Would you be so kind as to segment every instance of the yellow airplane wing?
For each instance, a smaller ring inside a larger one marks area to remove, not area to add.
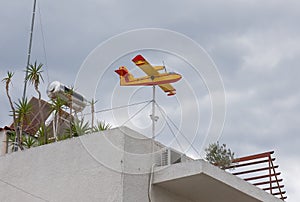
[[[165,92],[168,93],[168,96],[175,95],[176,93],[176,89],[170,84],[159,84],[161,85],[157,85]]]
[[[160,74],[145,58],[141,55],[137,55],[136,57],[131,60],[142,70],[149,76],[156,76]]]
[[[131,60],[142,70],[149,76],[151,77],[151,78],[155,76],[159,76],[161,74],[157,71],[163,69],[162,66],[153,67],[142,55],[137,55],[136,57]],[[169,83],[159,84],[159,82],[157,82],[157,84],[164,92],[169,93],[166,95],[171,96],[176,94],[176,89]]]

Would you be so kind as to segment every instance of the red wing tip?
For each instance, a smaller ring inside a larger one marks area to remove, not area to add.
[[[176,94],[177,93],[174,92],[167,94],[167,96],[172,96]]]
[[[139,61],[146,61],[144,57],[142,55],[138,55],[131,60],[135,63]]]

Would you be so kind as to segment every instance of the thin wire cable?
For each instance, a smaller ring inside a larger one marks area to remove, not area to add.
[[[39,17],[40,29],[42,38],[42,42],[44,55],[45,65],[46,69],[47,83],[49,83],[49,79],[48,66],[47,58],[45,40],[44,34],[42,20],[40,7],[38,2],[37,6],[38,8]]]
[[[99,113],[109,111],[117,109],[125,108],[128,107],[142,104],[147,103],[152,101],[147,100],[149,101],[138,102],[140,103],[135,103],[127,105],[120,106],[112,108],[102,109],[104,110],[99,110],[93,113],[96,113],[94,114]],[[93,114],[90,112],[88,113],[86,113],[81,116],[83,116]]]
[[[165,120],[168,127],[176,141],[180,148],[182,153],[184,153],[185,152],[183,148],[177,138],[175,134],[167,120],[165,116],[163,115],[162,110],[159,106],[158,108],[159,110],[163,116],[164,120]],[[159,105],[157,104],[156,104],[157,106]]]
[[[178,131],[184,138],[189,144],[192,149],[197,153],[200,158],[204,158],[202,156],[198,151],[189,140],[179,129],[176,125],[164,111],[162,111],[163,113],[161,114],[164,114],[167,118]],[[162,108],[158,105],[157,103],[158,108]]]
[[[35,198],[45,201],[50,202],[50,201],[45,199],[41,197],[31,193],[21,188],[17,187],[17,186],[5,181],[2,179],[0,179],[0,181],[9,186],[15,189],[25,193]]]
[[[149,101],[146,105],[139,110],[132,116],[126,121],[120,126],[123,126],[132,119],[144,109],[153,101]]]

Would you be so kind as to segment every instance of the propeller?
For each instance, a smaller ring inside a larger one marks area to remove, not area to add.
[[[162,61],[163,66],[165,71],[166,74],[167,72],[166,67],[164,61]]]

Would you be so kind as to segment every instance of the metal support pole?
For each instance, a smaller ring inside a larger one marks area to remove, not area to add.
[[[28,68],[30,64],[30,60],[32,44],[33,35],[34,25],[35,18],[36,4],[36,0],[34,0],[33,7],[32,18],[31,23],[31,27],[30,36],[28,52],[27,63],[25,73],[24,85],[23,94],[23,98],[24,100],[26,96],[27,82]]]
[[[152,138],[154,141],[155,137],[155,120],[156,122],[155,118],[156,120],[155,113],[155,85],[153,85],[153,93],[152,108],[152,118],[151,116],[152,122]]]
[[[158,117],[155,116],[155,103],[156,105],[155,100],[155,85],[153,85],[153,91],[152,108],[152,114],[150,115],[152,122],[152,136],[151,140],[152,138],[151,149],[151,156],[153,157],[151,157],[153,165],[155,162],[155,156],[154,154],[155,150],[154,146],[156,145],[154,144],[155,138],[155,122],[157,121]]]

